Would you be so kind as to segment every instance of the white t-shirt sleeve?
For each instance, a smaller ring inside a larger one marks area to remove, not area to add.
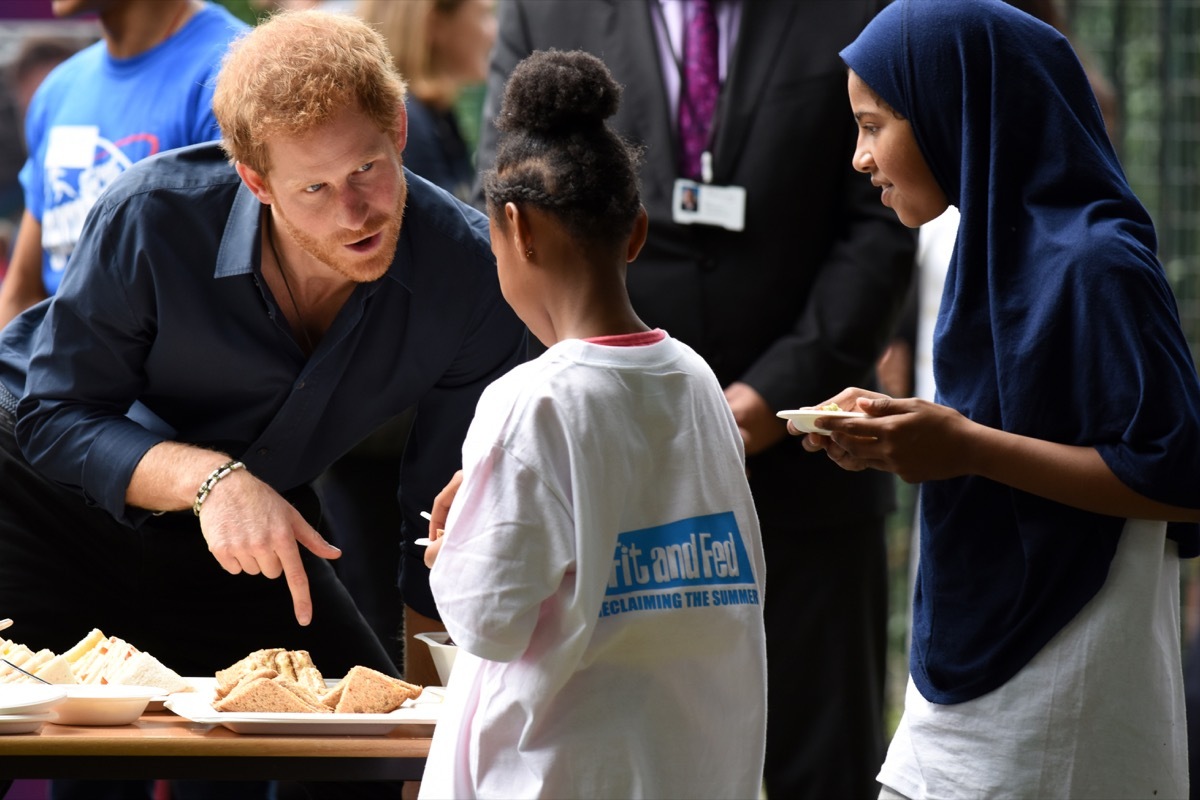
[[[458,646],[482,658],[502,662],[511,661],[526,651],[539,616],[541,605],[557,591],[566,576],[575,572],[574,523],[565,500],[545,482],[538,471],[498,446],[492,446],[474,463],[464,464],[464,478],[447,521],[447,536],[430,575],[430,583],[443,623]]]

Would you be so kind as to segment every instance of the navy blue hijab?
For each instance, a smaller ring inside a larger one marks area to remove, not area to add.
[[[850,68],[912,126],[919,148],[951,203],[961,211],[960,225],[934,332],[934,368],[939,400],[981,424],[1045,440],[1094,447],[1122,482],[1151,499],[1183,507],[1200,508],[1200,387],[1169,284],[1157,259],[1153,222],[1126,182],[1084,70],[1068,41],[1053,28],[999,0],[894,0],[841,55]],[[1125,520],[1081,511],[980,478],[965,477],[922,485],[921,567],[916,586],[911,673],[924,698],[944,704],[972,699],[1005,683],[1075,615],[1104,582]],[[1200,546],[1200,528],[1174,524],[1170,530],[1183,556],[1194,556]]]

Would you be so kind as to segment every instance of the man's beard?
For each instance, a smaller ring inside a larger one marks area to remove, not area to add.
[[[405,178],[402,171],[400,177],[400,190],[395,208],[391,214],[381,214],[369,217],[361,229],[341,233],[338,242],[331,244],[295,226],[276,206],[274,216],[294,242],[305,252],[341,275],[355,282],[364,283],[376,280],[385,274],[394,259],[402,223],[402,218],[407,196],[407,187]],[[379,232],[381,239],[380,245],[370,258],[365,259],[346,250],[345,245],[365,239],[374,232]]]

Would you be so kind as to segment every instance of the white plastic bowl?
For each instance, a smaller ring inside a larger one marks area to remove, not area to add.
[[[448,644],[450,637],[448,632],[415,633],[415,638],[426,643],[430,650],[433,661],[442,685],[448,685],[449,680],[458,647],[453,644]]]
[[[50,722],[63,725],[110,726],[129,724],[137,720],[145,711],[151,699],[162,694],[162,689],[154,687],[105,684],[66,685],[67,699],[53,709],[56,716]]]

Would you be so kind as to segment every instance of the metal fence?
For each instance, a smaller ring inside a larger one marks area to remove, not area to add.
[[[1114,86],[1120,123],[1114,140],[1130,181],[1156,223],[1159,239],[1159,254],[1176,291],[1183,325],[1191,343],[1194,358],[1200,359],[1200,0],[1064,0],[1063,9],[1077,46]]]

